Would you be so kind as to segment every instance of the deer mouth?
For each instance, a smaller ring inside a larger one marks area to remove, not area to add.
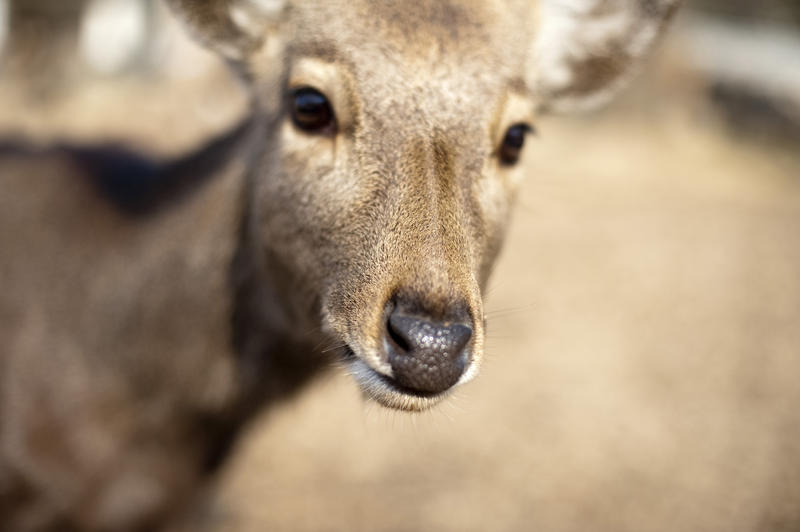
[[[440,392],[427,392],[414,389],[404,386],[394,379],[377,371],[356,355],[348,347],[349,372],[355,379],[366,397],[375,401],[385,407],[405,411],[423,411],[429,409],[439,403],[451,393],[452,387]]]
[[[356,381],[365,397],[387,408],[406,411],[425,411],[443,401],[457,386],[470,380],[477,374],[480,359],[482,332],[479,321],[474,318],[475,313],[465,301],[434,311],[426,310],[426,305],[403,297],[402,292],[388,300],[368,331],[337,330],[329,321],[330,334],[346,342],[339,351],[343,365]],[[332,313],[328,311],[325,316],[331,321]]]

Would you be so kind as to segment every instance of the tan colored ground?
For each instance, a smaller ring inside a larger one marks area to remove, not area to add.
[[[489,355],[481,376],[436,412],[415,416],[387,412],[363,402],[350,379],[338,374],[254,428],[221,484],[221,530],[562,531],[713,531],[800,530],[800,166],[782,157],[722,139],[683,119],[655,119],[649,115],[543,125],[541,139],[531,144],[526,155],[531,171],[520,200],[518,213],[490,294]]]
[[[600,532],[800,530],[800,157],[721,136],[701,107],[668,91],[648,91],[649,81],[617,109],[582,119],[549,119],[540,124],[541,135],[526,148],[524,163],[530,168],[509,239],[489,296],[489,349],[482,374],[445,405],[423,416],[394,413],[362,401],[352,380],[336,371],[295,402],[256,422],[223,477],[208,510],[210,531],[491,531]],[[230,102],[183,89],[171,92],[170,109],[142,111],[156,94],[144,93],[119,111],[131,122],[106,114],[120,94],[101,88],[106,97],[63,111],[63,131],[76,131],[85,139],[102,130],[168,151],[186,144],[217,125],[216,115],[201,124],[203,106]],[[1,107],[2,123],[57,124],[56,113],[50,122]],[[175,118],[183,95],[185,106],[197,99],[200,117],[183,127]],[[92,108],[87,120],[71,121],[71,112]]]

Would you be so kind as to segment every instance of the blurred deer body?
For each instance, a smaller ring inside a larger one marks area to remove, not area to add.
[[[64,529],[129,530],[160,524],[221,461],[238,430],[256,409],[295,392],[333,358],[345,363],[366,395],[386,406],[406,410],[428,409],[479,372],[484,338],[482,295],[501,244],[523,165],[516,162],[538,109],[566,109],[605,97],[647,50],[676,5],[673,1],[466,2],[275,2],[170,0],[195,35],[224,56],[248,82],[254,103],[248,123],[186,159],[159,169],[121,154],[59,149],[45,155],[8,148],[3,153],[0,239],[5,290],[0,300],[2,360],[0,367],[0,512],[12,530]]]

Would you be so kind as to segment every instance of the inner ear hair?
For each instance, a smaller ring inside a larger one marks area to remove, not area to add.
[[[564,111],[596,106],[608,100],[630,79],[641,59],[646,57],[682,0],[541,0],[541,26],[534,47],[534,64],[532,70],[536,78],[534,82],[545,110]]]

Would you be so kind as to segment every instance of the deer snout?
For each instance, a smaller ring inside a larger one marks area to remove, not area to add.
[[[439,320],[429,315],[407,312],[400,306],[395,305],[386,322],[385,331],[385,346],[388,362],[391,367],[394,379],[397,384],[414,392],[426,394],[443,393],[458,382],[469,363],[469,347],[473,332],[471,324],[465,317],[452,321]]]

